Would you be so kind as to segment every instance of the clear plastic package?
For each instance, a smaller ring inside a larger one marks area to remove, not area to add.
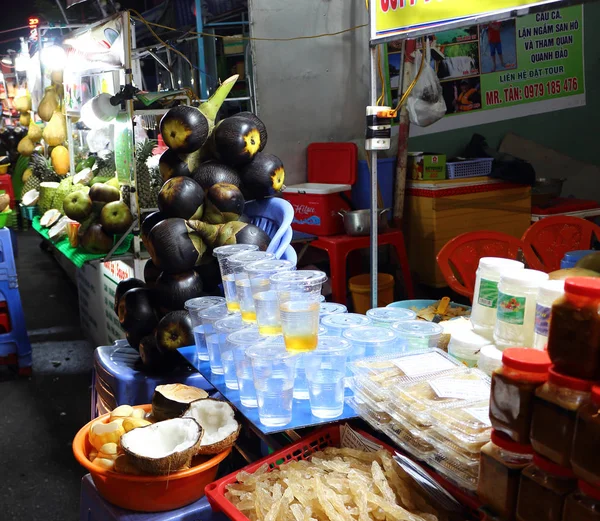
[[[473,492],[477,490],[478,480],[477,474],[473,474],[473,469],[469,468],[454,458],[450,458],[441,452],[436,450],[428,457],[427,462],[430,466],[449,481],[463,489]]]
[[[435,452],[436,448],[423,437],[419,428],[404,421],[398,421],[398,417],[394,417],[392,421],[385,425],[383,431],[400,447],[416,458],[425,461]]]
[[[384,424],[378,421],[379,416],[364,402],[363,402],[356,396],[347,399],[347,403],[354,409],[357,414],[373,428],[382,432],[385,432],[386,426],[388,424]]]
[[[424,433],[424,439],[436,447],[436,449],[450,459],[454,459],[463,466],[466,472],[477,477],[479,466],[479,453],[475,453],[467,451],[462,447],[452,441],[442,434],[433,426]]]
[[[392,418],[382,407],[380,402],[376,402],[371,399],[357,387],[353,378],[349,378],[347,381],[350,388],[353,392],[356,399],[364,408],[368,409],[369,413],[378,423],[384,424],[390,422]]]

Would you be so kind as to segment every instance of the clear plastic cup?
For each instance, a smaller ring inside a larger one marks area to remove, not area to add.
[[[353,313],[346,313],[344,314],[340,314],[328,315],[322,318],[321,322],[323,326],[327,328],[329,336],[341,336],[346,329],[362,326],[366,326],[371,324],[371,320],[364,315]]]
[[[287,349],[296,353],[312,351],[317,347],[319,326],[319,310],[320,306],[318,293],[308,293],[296,291],[278,291],[279,306],[283,338]]]
[[[227,263],[230,270],[233,274],[235,281],[236,294],[243,320],[248,323],[252,323],[256,322],[256,313],[252,293],[251,285],[249,277],[245,269],[248,264],[260,261],[270,260],[274,258],[274,254],[261,251],[252,251],[239,253],[227,258]]]
[[[318,330],[318,336],[324,336],[328,335],[328,329],[324,326],[321,324],[320,323]]]
[[[222,303],[206,309],[200,312],[200,316],[204,330],[205,338],[211,369],[215,374],[223,374],[223,370],[220,361],[219,344],[218,335],[215,329],[215,323],[229,315],[228,308],[226,303]]]
[[[306,378],[305,362],[305,358],[309,353],[300,353],[298,357],[296,365],[293,395],[293,399],[304,400],[309,400],[309,395],[308,382]]]
[[[247,349],[246,354],[251,360],[253,372],[254,384],[257,396],[259,419],[262,424],[269,427],[278,427],[286,425],[292,421],[293,391],[297,356],[287,350],[282,339],[276,337]]]
[[[240,244],[216,247],[213,251],[213,256],[217,257],[219,265],[225,296],[228,308],[232,312],[238,312],[240,309],[235,286],[235,279],[228,265],[227,259],[231,256],[239,253],[258,250],[258,246],[254,245]]]
[[[392,329],[397,333],[399,338],[407,341],[407,350],[425,349],[437,347],[438,343],[443,332],[443,328],[438,324],[420,320],[412,320],[410,321],[398,322],[392,325]]]
[[[366,312],[366,316],[370,318],[374,326],[386,327],[390,327],[393,323],[401,321],[414,320],[417,318],[416,312],[412,310],[403,308],[382,307],[370,309]]]
[[[222,355],[232,348],[227,341],[229,335],[244,328],[248,327],[248,324],[243,321],[240,314],[232,314],[215,322],[214,327],[218,340],[217,349],[209,350],[211,372],[215,374],[222,374],[226,375],[226,386],[231,389],[237,389],[237,379],[235,376],[235,369],[232,357],[226,356],[224,360]],[[229,384],[227,384],[227,374],[229,377]],[[225,361],[229,364],[227,368],[225,366]]]
[[[321,295],[320,298],[320,302],[326,302],[326,297],[323,295]]]
[[[379,356],[389,354],[403,353],[406,349],[406,342],[399,339],[397,334],[392,329],[371,325],[351,328],[344,331],[343,338],[351,343],[352,348],[349,356],[353,359],[363,357]]]
[[[339,417],[342,413],[344,406],[344,380],[346,373],[346,366],[347,356],[350,350],[350,343],[338,337],[330,337],[326,336],[319,339],[317,349],[303,356],[308,386],[311,411],[314,416],[327,419]]]
[[[341,304],[324,302],[320,304],[320,309],[319,313],[320,317],[320,320],[325,316],[334,314],[347,313],[347,307]]]
[[[251,359],[246,354],[247,349],[254,346],[260,346],[265,342],[265,338],[259,334],[257,326],[250,326],[233,333],[229,335],[228,340],[231,350],[225,354],[226,359],[223,362],[227,379],[227,370],[229,362],[229,352],[232,355],[238,386],[241,404],[246,407],[253,408],[258,406],[253,376]]]
[[[208,296],[204,297],[199,297],[185,301],[184,307],[190,315],[192,322],[198,360],[203,361],[207,361],[209,360],[204,331],[200,314],[203,310],[216,305],[225,304],[225,298],[216,296]]]
[[[282,333],[281,320],[279,308],[279,301],[277,292],[274,290],[270,290],[254,294],[254,302],[256,313],[257,324],[261,334],[270,336],[275,335],[279,335]]]
[[[324,272],[316,270],[299,270],[295,271],[280,272],[272,275],[270,279],[272,289],[279,291],[293,291],[317,294],[316,299],[320,304],[322,284],[328,279]]]

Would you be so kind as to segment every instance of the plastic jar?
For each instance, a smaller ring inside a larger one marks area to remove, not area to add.
[[[327,315],[321,318],[321,323],[328,331],[328,336],[342,336],[344,331],[350,328],[362,326],[366,326],[371,324],[371,320],[364,315],[353,313],[338,313],[336,314]]]
[[[564,295],[564,280],[548,280],[541,285],[538,294],[536,305],[534,332],[534,343],[533,347],[540,350],[544,350],[548,341],[548,337],[550,325],[552,306],[556,300]]]
[[[545,352],[524,348],[511,348],[504,351],[502,359],[502,366],[492,374],[490,405],[490,420],[492,425],[496,430],[504,433],[517,443],[529,444],[529,439],[534,398],[536,389],[547,381],[548,371],[551,364],[550,360]]]
[[[548,352],[557,372],[578,378],[594,380],[600,380],[600,278],[583,277],[567,278],[564,287],[565,295],[553,304],[552,311],[552,320],[548,342]]]
[[[515,443],[503,434],[493,430],[491,436],[491,440],[481,448],[479,478],[477,493],[484,506],[488,507],[504,521],[514,521],[517,503],[519,484],[522,470],[531,463],[533,456],[532,448],[528,445]]]
[[[520,483],[516,515],[517,521],[562,521],[563,508],[567,496],[576,489],[576,480],[572,470],[568,467],[559,466],[540,456],[536,453],[533,458],[533,463],[523,470]]]
[[[371,319],[373,326],[386,327],[390,327],[395,323],[400,321],[413,320],[417,318],[416,312],[410,309],[391,307],[372,308],[366,312],[366,316]]]
[[[572,493],[566,498],[563,513],[562,521],[600,521],[600,490],[582,481],[578,481],[578,490]]]
[[[353,358],[378,356],[404,353],[406,348],[406,342],[401,341],[393,330],[370,325],[351,328],[344,331],[342,335],[344,339],[350,342],[352,349],[349,356]]]
[[[542,456],[556,464],[565,467],[570,466],[571,449],[573,442],[577,412],[582,403],[589,398],[592,386],[592,382],[562,375],[550,368],[547,382],[536,390],[533,406],[533,413],[531,427],[530,439],[533,449]]]
[[[481,350],[484,346],[489,345],[489,340],[470,330],[458,330],[452,334],[448,347],[448,353],[457,359],[467,367],[477,367]]]
[[[478,368],[490,377],[494,371],[502,366],[502,353],[495,345],[490,344],[483,347],[479,353]]]
[[[481,335],[491,339],[496,321],[496,313],[498,294],[498,284],[501,274],[513,270],[524,270],[524,263],[515,260],[492,257],[482,257],[479,262],[476,277],[471,315],[471,321],[476,332]]]
[[[582,404],[578,411],[577,416],[571,456],[571,465],[577,477],[595,487],[600,488],[600,452],[598,449],[598,443],[600,439],[600,386],[593,386],[589,400]]]
[[[407,341],[407,349],[412,350],[433,348],[437,347],[443,332],[443,327],[437,324],[431,322],[416,320],[408,320],[410,321],[397,322],[392,325],[392,329],[397,333],[399,338]]]
[[[524,269],[505,273],[501,275],[498,290],[497,316],[494,331],[494,341],[498,348],[502,350],[511,347],[520,346],[533,347],[535,318],[536,300],[539,288],[549,277],[546,273],[535,270]]]

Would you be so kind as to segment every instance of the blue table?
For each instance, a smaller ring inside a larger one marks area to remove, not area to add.
[[[312,415],[308,400],[293,400],[292,421],[283,427],[268,427],[260,423],[257,408],[247,408],[241,404],[238,390],[227,389],[223,375],[216,375],[211,372],[209,362],[198,361],[195,346],[189,346],[179,349],[180,354],[194,367],[199,371],[201,375],[217,389],[256,429],[264,434],[272,434],[285,431],[328,424],[342,420],[350,419],[358,417],[355,412],[346,402],[342,415],[334,419],[321,419]],[[346,387],[346,397],[352,396],[352,391]]]

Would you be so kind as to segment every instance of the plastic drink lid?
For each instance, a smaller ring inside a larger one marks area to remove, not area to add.
[[[398,336],[393,330],[386,328],[371,326],[361,326],[357,327],[351,328],[343,332],[343,337],[353,342],[370,343],[376,343],[391,342],[399,338]]]
[[[185,309],[201,310],[210,307],[220,304],[225,304],[226,300],[224,297],[212,296],[206,296],[204,297],[198,297],[191,299],[187,300],[184,305]]]
[[[230,267],[242,267],[249,263],[250,263],[262,260],[268,260],[274,258],[275,255],[273,253],[269,253],[262,251],[247,251],[245,252],[237,253],[227,258],[227,262]]]
[[[484,269],[503,268],[508,268],[523,269],[525,265],[521,262],[516,260],[497,257],[482,257],[479,262],[479,267]]]
[[[227,339],[229,342],[238,345],[256,345],[265,340],[265,337],[262,337],[259,332],[258,327],[254,326],[250,326],[236,331],[230,334]]]
[[[550,461],[543,457],[538,454],[534,454],[533,459],[533,463],[539,468],[546,473],[561,477],[568,478],[575,478],[574,474],[571,468],[562,466]]]
[[[600,386],[593,386],[592,389],[591,394],[591,398],[594,403],[600,405]]]
[[[228,314],[227,308],[225,303],[220,303],[204,309],[199,314],[200,318],[207,319],[214,319],[225,318]]]
[[[290,271],[295,268],[295,264],[290,261],[286,260],[276,259],[269,259],[267,260],[260,260],[252,262],[245,267],[246,272],[250,274],[255,274],[275,272],[282,271]]]
[[[366,312],[366,316],[374,321],[390,323],[416,319],[416,312],[410,309],[400,308],[381,307],[371,309]]]
[[[241,314],[235,314],[226,317],[215,322],[214,326],[216,330],[222,333],[231,333],[239,330],[242,328],[248,327],[248,324],[242,321]]]
[[[560,387],[565,387],[573,390],[585,392],[590,392],[594,382],[592,381],[575,378],[570,376],[564,375],[556,371],[552,365],[548,371],[548,381],[551,383]]]
[[[350,328],[368,325],[372,322],[370,319],[364,315],[353,313],[340,313],[336,314],[323,316],[321,323],[327,328],[342,329],[348,327]]]
[[[234,245],[227,245],[218,247],[213,250],[213,256],[218,257],[224,257],[232,255],[246,251],[254,251],[258,250],[258,245],[240,244],[236,244]]]
[[[521,454],[533,454],[533,450],[531,445],[520,444],[515,442],[511,439],[505,434],[492,428],[491,439],[492,443],[505,450],[516,453]]]
[[[559,297],[564,293],[565,281],[563,280],[548,280],[541,285],[539,291],[538,295],[538,299],[555,299]]]
[[[549,278],[548,274],[541,271],[529,269],[525,269],[521,270],[512,270],[501,274],[500,283],[512,284],[524,287],[534,287],[538,286]]]
[[[600,278],[590,277],[574,277],[565,279],[564,288],[565,292],[574,295],[589,297],[600,298]]]
[[[322,316],[341,313],[347,313],[347,307],[341,304],[324,302],[320,304],[320,315]]]
[[[502,357],[502,361],[505,366],[517,370],[533,373],[546,373],[552,364],[547,352],[529,348],[515,347],[506,349],[503,353]]]
[[[408,320],[410,321],[397,322],[392,325],[392,329],[397,332],[400,337],[406,336],[413,337],[431,337],[441,335],[443,332],[443,327],[438,324],[430,322],[418,320]]]
[[[328,329],[322,325],[319,325],[318,334],[319,336],[323,335],[327,335],[328,333]]]
[[[297,271],[291,271],[281,272],[271,275],[270,280],[278,286],[284,286],[287,284],[293,285],[308,286],[322,284],[328,279],[324,272],[317,270],[299,270]]]
[[[350,347],[350,343],[347,341],[335,336],[321,336],[318,340],[317,348],[310,353],[326,354],[324,353],[337,354],[342,354],[347,351],[348,351]]]

